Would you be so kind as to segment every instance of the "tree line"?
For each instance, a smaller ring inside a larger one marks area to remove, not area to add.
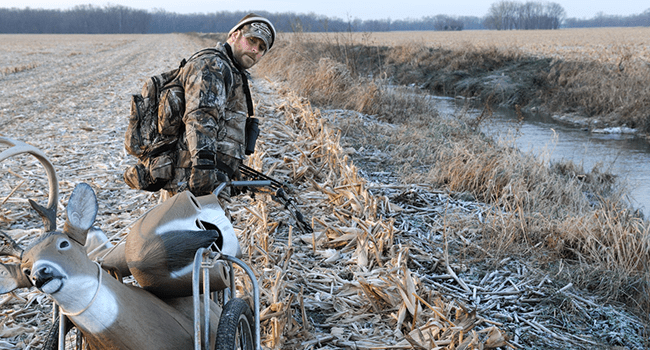
[[[650,26],[650,8],[639,14],[627,16],[611,15],[607,15],[601,12],[597,14],[594,18],[588,19],[583,19],[569,18],[565,20],[564,27],[578,28],[591,27],[633,27]]]
[[[550,2],[548,3],[528,2],[524,3],[513,1],[503,0],[491,5],[485,18],[483,24],[487,29],[506,30],[554,29],[558,29],[567,15],[563,7],[557,3]]]
[[[178,14],[162,10],[148,11],[113,5],[104,7],[89,5],[81,5],[68,10],[0,8],[0,33],[17,33],[94,34],[103,33],[108,34],[127,33],[144,34],[182,32],[226,32],[247,13],[240,11],[225,11],[203,14]],[[279,32],[369,32],[421,30],[446,30],[483,29],[481,18],[468,16],[462,17],[454,17],[442,15],[424,17],[418,20],[392,20],[388,19],[374,20],[346,19],[332,18],[317,14],[273,13],[258,11],[257,13],[270,19]]]
[[[87,5],[81,5],[68,10],[25,9],[5,8],[0,9],[0,33],[40,33],[75,34],[96,34],[103,33],[107,34],[122,33],[146,33],[150,26],[151,15],[146,10],[138,10],[122,6],[98,7]]]
[[[257,12],[271,20],[280,32],[371,32],[394,31],[465,30],[490,29],[506,30],[515,29],[556,29],[562,27],[639,26],[650,26],[650,8],[639,15],[625,16],[609,16],[601,13],[592,19],[565,18],[565,10],[557,3],[520,2],[503,0],[492,4],[485,17],[434,15],[415,19],[393,20],[389,19],[373,20],[348,19],[332,18],[312,13],[306,14]],[[227,32],[246,12],[238,11],[234,12],[226,11],[202,14],[178,14],[162,10],[150,11],[135,9],[118,5],[112,5],[101,7],[90,5],[80,5],[67,10],[0,8],[0,33],[112,34],[127,33],[140,34],[182,32]]]

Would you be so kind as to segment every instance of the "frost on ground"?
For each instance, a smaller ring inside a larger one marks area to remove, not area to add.
[[[539,349],[644,348],[638,320],[613,306],[603,306],[570,285],[561,285],[525,262],[512,260],[488,263],[458,264],[452,255],[463,249],[482,249],[471,242],[480,232],[473,228],[489,207],[425,186],[402,185],[390,169],[390,156],[376,150],[341,146],[359,143],[337,133],[340,119],[361,118],[363,123],[375,123],[371,118],[346,111],[319,111],[279,84],[260,79],[253,82],[254,98],[263,129],[256,154],[248,160],[250,166],[292,185],[301,210],[311,219],[315,234],[300,233],[289,215],[266,195],[242,195],[232,202],[230,208],[246,260],[254,267],[262,288],[262,337],[264,348],[520,348]],[[183,34],[161,35],[0,35],[0,135],[30,143],[47,153],[58,172],[61,194],[60,213],[76,183],[87,182],[96,190],[100,207],[96,224],[111,236],[127,234],[129,224],[158,201],[158,195],[129,189],[122,180],[123,170],[135,160],[124,152],[123,141],[131,95],[139,91],[146,78],[176,66],[204,45]],[[47,186],[43,171],[32,159],[11,159],[0,164],[0,228],[25,246],[40,233],[41,221],[25,206],[27,197],[44,202]],[[0,296],[0,349],[38,349],[51,325],[51,300],[34,288]],[[464,230],[449,230],[448,219],[463,223]],[[243,278],[237,282],[240,294],[250,287]]]

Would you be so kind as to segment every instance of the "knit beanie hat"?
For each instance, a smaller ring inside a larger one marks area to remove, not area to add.
[[[272,23],[267,19],[252,13],[250,13],[244,17],[229,31],[228,36],[241,28],[245,37],[256,37],[264,41],[268,50],[270,50],[275,40],[276,32]]]

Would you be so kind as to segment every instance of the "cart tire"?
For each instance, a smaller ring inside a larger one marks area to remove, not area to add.
[[[235,298],[227,302],[222,312],[217,330],[215,349],[220,350],[256,350],[254,330],[254,320],[252,312],[248,304],[243,299]]]
[[[57,318],[47,334],[46,339],[40,350],[59,350],[58,341],[60,318]],[[66,336],[68,336],[73,328],[75,328],[74,324],[68,319],[66,317]],[[66,342],[66,349],[69,348],[67,340]],[[76,335],[79,336],[78,331]]]

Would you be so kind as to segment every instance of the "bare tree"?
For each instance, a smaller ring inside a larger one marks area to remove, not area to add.
[[[554,3],[549,3],[529,2],[523,3],[515,1],[502,0],[491,5],[484,20],[484,26],[489,29],[503,30],[524,29],[557,29],[560,25],[565,17],[565,12],[561,5]]]
[[[607,15],[600,11],[594,18],[588,19],[569,18],[563,21],[563,26],[571,28],[590,27],[625,27],[650,26],[650,7],[642,13],[637,15],[623,16]]]
[[[561,25],[566,17],[566,13],[564,9],[560,4],[556,3],[549,3],[546,7],[546,12],[551,20],[549,29],[558,29]]]
[[[442,31],[458,31],[463,30],[464,26],[463,21],[457,18],[452,17],[445,15],[436,15],[433,20],[433,26],[435,30]]]
[[[445,15],[430,15],[417,19],[392,20],[388,19],[368,20],[330,18],[312,13],[306,14],[256,12],[272,20],[278,31],[291,32],[297,31],[358,32],[433,30],[495,29],[500,30],[527,29],[556,29],[564,27],[650,26],[650,8],[638,15],[622,16],[607,15],[601,12],[591,19],[566,18],[566,12],[558,3],[529,1],[524,3],[510,0],[502,0],[492,4],[484,18],[469,16],[453,17]],[[0,33],[147,33],[200,32],[223,33],[247,13],[242,11],[234,12],[224,11],[205,14],[178,14],[159,9],[151,11],[139,10],[117,5],[102,7],[90,5],[81,5],[68,10],[60,10],[0,8]]]

